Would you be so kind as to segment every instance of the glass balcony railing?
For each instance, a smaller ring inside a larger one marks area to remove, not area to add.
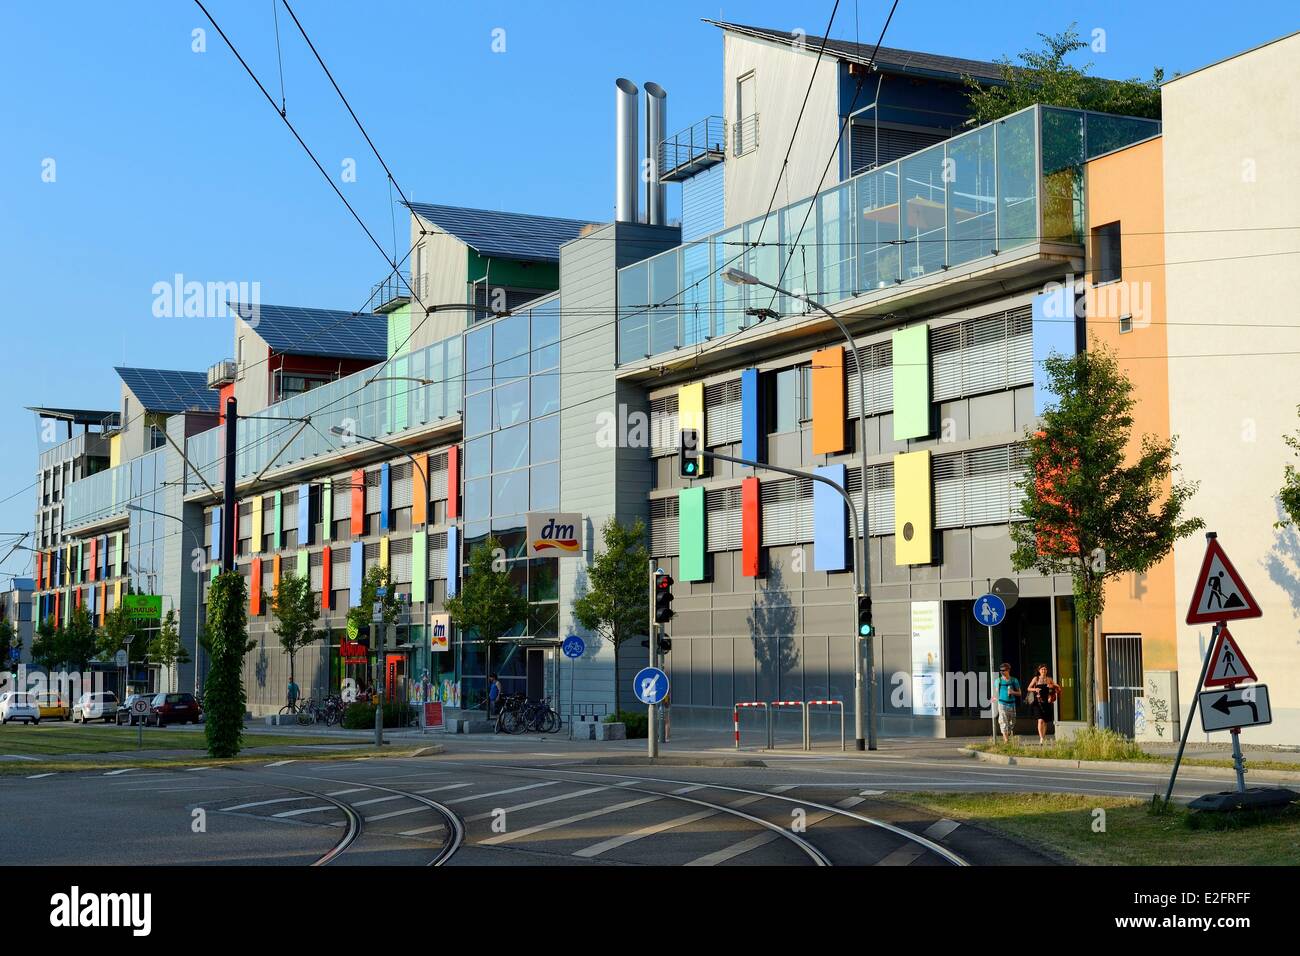
[[[863,174],[774,212],[621,269],[618,275],[618,363],[624,364],[703,342],[740,329],[749,308],[771,308],[784,315],[804,311],[803,303],[758,286],[736,286],[723,281],[722,272],[732,267],[830,305],[1037,242],[1082,243],[1084,227],[1083,163],[1096,156],[1159,134],[1159,121],[1035,105]]]
[[[72,483],[67,487],[63,518],[65,528],[70,529],[102,521],[125,514],[129,503],[140,501],[159,487],[163,479],[163,449],[158,449],[139,457]]]
[[[356,436],[386,437],[461,414],[463,390],[462,336],[458,334],[406,355],[394,356],[383,370],[366,369],[285,400],[238,421],[237,481],[253,477],[269,467],[279,468],[336,451],[346,440],[330,430],[337,426]],[[221,487],[225,426],[219,426],[187,439],[187,457],[213,487]],[[193,491],[197,483],[190,472],[187,487]],[[310,417],[312,422],[300,430],[300,419]]]

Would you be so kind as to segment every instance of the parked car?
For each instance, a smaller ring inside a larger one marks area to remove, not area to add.
[[[115,720],[118,700],[114,692],[84,693],[77,701],[73,708],[72,717],[74,722],[86,723],[92,720],[101,720],[108,722]]]
[[[38,724],[40,720],[40,711],[36,701],[36,696],[30,693],[14,692],[7,692],[0,696],[0,724],[7,723],[11,720],[21,720],[32,725]]]
[[[35,695],[41,718],[57,719],[61,721],[67,721],[71,715],[71,707],[68,701],[59,694],[55,693],[44,693]]]
[[[159,727],[169,723],[198,723],[201,718],[201,711],[193,693],[159,693],[152,700],[149,722]]]
[[[155,695],[147,694],[132,694],[116,706],[115,718],[117,725],[134,725],[138,723],[148,723],[148,715],[137,715],[132,712],[133,703],[140,699],[144,699],[152,705],[152,701]]]

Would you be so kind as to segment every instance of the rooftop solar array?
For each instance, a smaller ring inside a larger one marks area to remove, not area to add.
[[[377,361],[387,358],[387,316],[366,312],[356,313],[340,310],[281,306],[264,304],[254,307],[232,302],[228,306],[242,318],[254,325],[254,330],[273,351],[281,354],[351,358]]]
[[[409,203],[407,207],[423,218],[456,237],[482,255],[526,261],[558,262],[560,245],[576,238],[588,222],[580,220],[422,203]]]
[[[192,409],[214,412],[218,411],[218,394],[207,387],[207,378],[204,372],[116,367],[115,370],[146,411],[173,414]]]

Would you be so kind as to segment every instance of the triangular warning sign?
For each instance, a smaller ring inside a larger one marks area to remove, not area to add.
[[[1205,686],[1222,686],[1246,681],[1253,682],[1258,679],[1226,627],[1221,628],[1211,655],[1211,663],[1204,682]]]
[[[1216,539],[1209,537],[1206,553],[1200,569],[1186,620],[1187,624],[1208,623],[1261,616],[1261,610]]]

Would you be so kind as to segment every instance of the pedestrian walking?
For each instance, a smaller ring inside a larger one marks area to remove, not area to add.
[[[999,667],[996,702],[998,722],[1004,741],[1008,744],[1015,728],[1016,708],[1017,699],[1022,696],[1021,685],[1017,678],[1011,676],[1011,669],[1009,663],[1003,662]]]
[[[1045,745],[1047,728],[1054,720],[1054,705],[1059,698],[1060,687],[1049,674],[1049,668],[1045,663],[1037,666],[1037,673],[1027,688],[1031,696],[1031,712],[1036,719],[1040,745]]]
[[[488,714],[489,718],[494,717],[499,706],[502,692],[502,686],[497,675],[494,673],[489,675],[489,683]]]

